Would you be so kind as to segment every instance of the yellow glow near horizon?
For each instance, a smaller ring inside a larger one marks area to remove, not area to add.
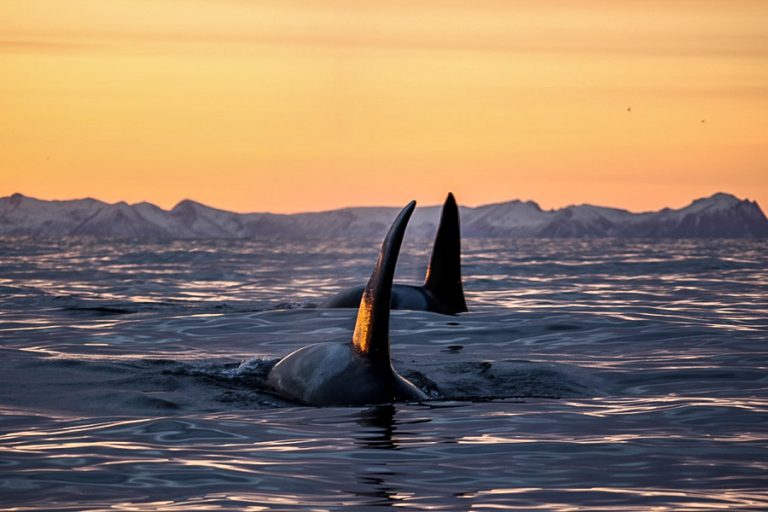
[[[18,192],[51,200],[89,196],[109,201],[150,201],[167,208],[185,197],[231,210],[290,212],[369,204],[439,203],[452,190],[462,204],[479,204],[516,198],[537,200],[544,208],[584,202],[640,210],[681,205],[720,190],[768,203],[768,2],[617,1],[613,2],[532,1],[429,2],[180,0],[2,0],[0,10],[0,196]]]

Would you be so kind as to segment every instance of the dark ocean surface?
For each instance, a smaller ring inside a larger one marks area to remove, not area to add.
[[[412,311],[394,312],[391,320],[393,365],[432,397],[428,402],[370,407],[312,408],[289,403],[270,395],[263,379],[275,360],[304,344],[350,339],[356,311],[311,307],[341,288],[365,282],[371,271],[381,240],[308,242],[35,240],[0,239],[0,510],[97,510],[188,511],[207,510],[613,510],[768,510],[768,242],[725,240],[656,242],[603,240],[464,240],[465,288],[471,312],[455,317]],[[399,282],[421,281],[432,240],[406,240],[397,271]]]

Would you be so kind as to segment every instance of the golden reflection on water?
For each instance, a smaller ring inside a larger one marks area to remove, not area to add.
[[[599,417],[612,415],[635,414],[641,414],[646,412],[677,408],[688,408],[697,406],[710,407],[737,408],[761,413],[768,412],[768,401],[758,399],[750,400],[727,398],[668,395],[652,396],[646,400],[640,400],[629,398],[623,399],[619,398],[609,399],[597,397],[588,402],[566,401],[567,405],[578,408],[580,414]],[[596,406],[603,406],[597,410],[584,410]]]
[[[573,512],[579,510],[610,511],[647,510],[667,511],[672,510],[732,510],[734,506],[754,508],[765,504],[765,496],[759,491],[746,491],[723,489],[713,489],[706,491],[679,491],[674,489],[654,488],[609,487],[596,487],[547,489],[539,487],[498,488],[460,494],[459,498],[470,499],[474,501],[469,509],[485,510],[489,509],[504,510],[549,510],[559,512]],[[578,505],[581,501],[574,496],[571,500],[558,501],[554,495],[548,500],[543,500],[539,496],[536,504],[530,503],[510,505],[491,502],[482,502],[483,497],[498,497],[506,495],[533,494],[537,493],[562,494],[568,495],[604,493],[646,498],[673,498],[664,504],[655,505],[651,502],[647,503],[631,501],[632,505],[621,503],[598,504],[593,502],[585,505]]]
[[[17,431],[7,434],[0,435],[0,440],[8,440],[18,438],[44,436],[56,437],[57,436],[83,432],[98,431],[106,428],[111,429],[144,423],[150,423],[153,419],[135,419],[131,420],[124,420],[89,423],[85,425],[79,425],[57,428],[53,430],[42,429],[38,429],[26,431]]]
[[[43,498],[57,497],[63,487],[104,490],[94,477],[148,479],[156,487],[139,489],[117,483],[103,503],[103,509],[148,511],[310,509],[361,509],[375,499],[392,508],[450,509],[457,499],[461,509],[585,510],[766,508],[765,490],[747,488],[760,483],[768,466],[761,458],[768,436],[759,420],[768,412],[768,401],[749,397],[762,392],[764,362],[755,331],[765,330],[765,295],[754,286],[768,281],[763,269],[732,276],[726,272],[691,269],[685,261],[674,271],[607,267],[594,270],[563,257],[498,263],[505,250],[469,255],[468,292],[474,312],[458,317],[454,325],[433,321],[428,314],[397,313],[400,342],[408,331],[427,346],[406,349],[427,354],[440,344],[465,343],[464,351],[444,356],[467,362],[513,358],[553,361],[591,370],[597,368],[643,381],[626,396],[604,395],[597,398],[527,399],[525,404],[475,404],[418,414],[435,419],[430,425],[407,427],[416,414],[398,406],[397,437],[382,435],[382,426],[366,427],[362,434],[327,410],[244,411],[226,401],[216,413],[185,410],[145,414],[182,414],[188,426],[167,425],[173,417],[109,421],[70,417],[40,418],[35,411],[10,410],[6,416],[28,415],[33,421],[10,419],[19,431],[2,435],[4,459],[19,460],[18,470]],[[261,314],[252,311],[289,299],[325,296],[363,275],[350,271],[339,281],[336,253],[331,264],[292,268],[290,277],[278,263],[238,275],[212,272],[213,280],[198,279],[202,274],[155,265],[113,265],[107,280],[76,268],[79,279],[29,279],[18,286],[43,289],[39,315],[4,310],[3,338],[12,329],[21,360],[59,358],[109,364],[126,360],[168,356],[173,361],[250,357],[256,351],[273,355],[283,349],[282,342],[323,341],[349,332],[351,312],[325,310]],[[139,315],[101,316],[52,310],[104,305],[108,301],[167,303],[169,309],[135,307]],[[670,372],[658,379],[680,379],[680,387],[661,387],[681,394],[657,395],[639,373],[645,370]],[[243,301],[248,314],[221,314],[210,301]],[[616,459],[606,460],[605,474],[586,475],[589,463],[616,447]],[[657,264],[670,260],[627,253],[624,263]],[[667,462],[682,470],[670,481],[652,473]],[[207,494],[197,487],[197,474],[211,480],[213,490],[235,492]],[[600,256],[583,261],[609,265],[617,259]],[[213,433],[207,426],[218,421],[232,421]],[[673,489],[641,487],[634,478]],[[63,483],[65,467],[79,484]],[[194,425],[204,425],[208,431],[195,438]],[[352,472],[363,477],[334,485]],[[145,503],[133,503],[140,491],[148,493]],[[702,479],[687,484],[688,470]],[[466,492],[447,495],[444,485]],[[15,285],[20,279],[0,279],[0,284]],[[742,397],[697,396],[711,392]],[[562,475],[562,488],[548,485]],[[720,486],[741,486],[743,490],[722,490]],[[367,268],[370,262],[362,258],[356,265]],[[233,349],[234,338],[247,340]],[[720,376],[708,370],[724,369]]]
[[[92,449],[97,448],[107,448],[119,450],[139,450],[144,451],[153,449],[152,445],[132,442],[111,441],[65,442],[57,441],[52,443],[38,444],[27,444],[14,446],[13,449],[17,451],[35,453],[33,452],[51,451],[81,449],[84,448]]]
[[[682,439],[686,436],[667,434],[663,435],[645,434],[626,434],[585,436],[573,436],[569,437],[561,435],[555,437],[539,436],[534,437],[512,436],[500,436],[489,434],[484,434],[480,436],[465,436],[457,440],[458,444],[495,444],[548,443],[581,444],[585,445],[592,444],[601,444],[605,443],[622,444],[632,441],[646,439]]]
[[[558,407],[573,407],[577,414],[598,417],[605,417],[615,415],[631,415],[679,408],[686,409],[693,407],[720,407],[730,409],[741,409],[759,413],[768,413],[768,400],[757,398],[749,399],[690,396],[672,394],[670,395],[655,395],[644,398],[596,397],[583,400],[562,399],[557,402]],[[550,412],[546,404],[542,404],[537,413],[529,410],[517,411],[494,411],[484,415],[488,417],[510,417],[534,414],[546,414]],[[764,437],[755,437],[756,440]]]
[[[223,505],[215,503],[214,501],[240,501],[238,497],[226,495],[222,496],[217,496],[205,495],[207,496],[179,501],[166,500],[142,502],[122,502],[110,504],[109,510],[113,510],[136,512],[163,512],[198,511],[213,511],[225,509]],[[270,506],[256,505],[245,505],[238,502],[238,511],[247,512],[261,512],[270,510]],[[287,504],[298,504],[295,501]]]
[[[250,459],[246,461],[239,461],[235,460],[227,462],[225,461],[215,461],[204,459],[173,459],[172,461],[184,466],[238,472],[252,474],[261,474],[261,470],[256,470],[243,466],[276,466],[275,462],[258,461]],[[301,464],[297,462],[284,462],[280,465]]]

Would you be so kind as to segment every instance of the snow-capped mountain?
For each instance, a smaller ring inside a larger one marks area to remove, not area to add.
[[[386,207],[364,207],[288,215],[264,213],[239,214],[209,207],[191,200],[184,200],[168,211],[146,202],[129,205],[124,202],[112,204],[93,199],[46,201],[15,194],[0,199],[0,235],[69,236],[183,238],[298,238],[381,237],[399,209]],[[677,210],[666,208],[657,212],[633,213],[625,210],[588,205],[570,206],[555,210],[543,210],[534,202],[517,200],[472,208],[461,207],[462,229],[464,237],[547,238],[586,237],[701,238],[768,238],[768,220],[756,202],[720,192],[709,197],[695,200],[690,205]],[[409,234],[432,237],[439,218],[440,206],[418,208],[409,225]]]

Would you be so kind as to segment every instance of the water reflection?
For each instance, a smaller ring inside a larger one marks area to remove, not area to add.
[[[362,410],[295,407],[258,393],[265,362],[306,344],[350,338],[354,311],[296,309],[362,279],[376,254],[362,243],[276,243],[272,241],[186,241],[162,243],[31,241],[14,245],[0,241],[0,327],[3,371],[0,380],[0,491],[3,503],[31,510],[333,510],[381,507],[444,510],[490,509],[555,510],[719,509],[766,510],[768,448],[765,333],[768,326],[768,246],[765,242],[509,241],[466,240],[464,264],[471,313],[449,320],[422,311],[393,314],[393,351],[396,367],[434,384],[443,396],[476,400],[425,407],[383,405]],[[426,242],[405,245],[399,278],[422,277]],[[524,398],[516,402],[492,399],[503,393]]]
[[[360,413],[356,423],[364,429],[356,433],[355,440],[358,446],[365,448],[380,449],[396,449],[400,446],[393,438],[396,423],[395,419],[397,411],[395,404],[383,404],[366,409]]]
[[[356,477],[360,487],[354,490],[355,494],[364,499],[367,506],[386,507],[394,507],[396,503],[403,499],[403,494],[392,483],[397,473],[391,469],[392,462],[386,459],[382,460],[378,458],[373,454],[363,471],[359,471]],[[384,450],[395,450],[400,447],[395,438],[397,407],[392,404],[384,404],[371,407],[360,412],[356,422],[362,429],[355,433],[355,442],[361,449]]]

